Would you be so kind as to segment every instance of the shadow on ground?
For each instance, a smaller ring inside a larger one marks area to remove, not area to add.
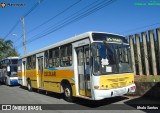
[[[32,92],[39,93],[40,94],[49,96],[54,98],[61,99],[62,99],[62,95],[58,93],[49,92],[45,93],[47,92],[43,90],[33,89],[32,88]],[[20,88],[28,91],[27,87],[21,86],[20,87]]]
[[[154,113],[152,112],[156,113],[160,113],[160,100],[158,98],[150,97],[146,95],[143,96],[138,98],[136,98],[132,99],[125,102],[123,103],[125,104],[139,110],[141,110],[147,113]],[[157,109],[158,107],[158,111]]]
[[[78,98],[76,98],[74,103],[80,105],[92,108],[96,108],[108,105],[118,102],[124,100],[129,99],[126,97],[122,97],[121,96],[117,97],[107,98],[106,99],[94,101],[95,100],[89,100]]]
[[[132,99],[125,102],[125,104],[126,104],[135,108],[136,109],[141,109],[141,110],[146,112],[148,113],[152,113],[153,111],[158,113],[160,109],[160,82],[139,82],[141,83],[137,84],[137,88],[140,88],[136,90],[138,91],[136,91],[138,95],[141,95],[141,97]],[[157,106],[159,110],[156,110]]]
[[[107,109],[104,107],[108,106],[108,109],[110,109],[108,105],[112,105],[110,104],[115,105],[112,103],[114,103],[124,100],[129,99],[126,97],[118,96],[120,97],[114,97],[101,100],[95,101],[94,100],[90,100],[79,98],[77,98],[77,97],[73,99],[76,100],[71,103],[66,104],[68,105],[64,104],[63,103],[63,108],[61,109],[67,109],[65,110],[70,109],[76,110],[85,109],[83,110],[88,109],[86,110],[91,109],[96,109],[98,108],[99,110],[103,109]],[[63,99],[63,95],[58,93],[48,92],[46,95],[46,91],[42,90],[33,89],[33,92],[38,93],[52,97],[58,99]],[[27,90],[27,88],[22,86],[19,87],[25,90]],[[58,107],[57,109],[59,109]]]
[[[0,82],[0,86],[4,84]]]

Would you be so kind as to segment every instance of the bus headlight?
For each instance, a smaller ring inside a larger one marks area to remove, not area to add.
[[[99,89],[99,86],[95,85],[97,86],[94,86],[94,89]]]
[[[131,88],[130,86],[130,90],[135,90],[136,88],[136,86],[132,86]]]

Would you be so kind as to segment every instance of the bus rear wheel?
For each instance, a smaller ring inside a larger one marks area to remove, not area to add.
[[[70,85],[71,84],[66,84],[63,86],[64,94],[63,92],[64,96],[64,99],[69,102],[73,102],[72,89]]]
[[[32,91],[31,82],[29,79],[27,82],[27,85],[28,91]]]

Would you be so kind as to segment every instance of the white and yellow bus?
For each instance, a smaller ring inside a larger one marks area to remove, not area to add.
[[[28,87],[28,90],[32,90],[32,88],[40,89],[53,92],[59,93],[63,93],[66,101],[72,101],[74,97],[79,97],[87,99],[96,100],[118,96],[121,96],[127,93],[135,92],[134,75],[129,64],[130,60],[129,53],[130,48],[127,40],[125,37],[115,34],[108,33],[102,32],[87,32],[57,43],[42,49],[36,51],[25,56],[21,57],[18,63],[18,82],[23,86]]]

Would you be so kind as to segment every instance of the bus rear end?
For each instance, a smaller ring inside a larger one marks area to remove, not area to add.
[[[9,85],[13,86],[18,85],[18,79],[17,72],[17,68],[18,58],[16,57],[17,58],[12,57],[8,59],[6,63],[7,65],[6,69],[7,67],[6,80],[5,81],[7,85]]]
[[[9,74],[9,78],[8,85],[18,85],[18,81],[17,72],[17,66],[10,66],[11,70],[12,71],[8,72]]]

